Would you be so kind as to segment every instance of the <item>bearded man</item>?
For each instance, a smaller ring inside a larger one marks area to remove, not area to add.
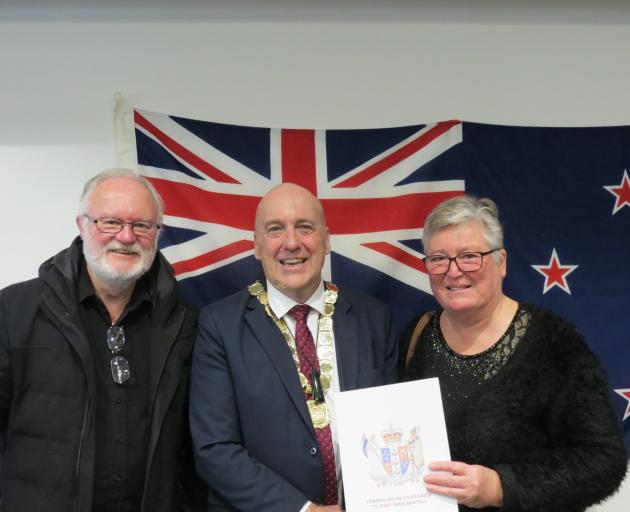
[[[155,511],[204,510],[203,495],[194,474],[187,421],[188,388],[191,352],[196,330],[196,311],[185,303],[179,292],[170,266],[157,250],[163,210],[162,200],[150,182],[126,169],[103,171],[85,184],[76,221],[80,234],[69,247],[42,264],[37,278],[0,290],[0,433],[4,439],[0,507],[3,512],[38,510],[54,512]]]

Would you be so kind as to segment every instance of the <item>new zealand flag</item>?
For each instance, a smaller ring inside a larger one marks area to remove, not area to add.
[[[454,121],[386,129],[334,130],[270,129],[219,124],[135,110],[137,156],[140,172],[150,178],[166,202],[165,228],[160,247],[174,267],[187,298],[201,306],[243,288],[261,276],[260,266],[253,256],[254,213],[258,202],[267,190],[284,181],[298,183],[312,191],[323,203],[331,235],[332,253],[325,266],[324,277],[338,284],[362,289],[389,304],[401,332],[418,312],[436,308],[423,262],[422,227],[429,211],[440,201],[465,192],[492,198],[498,205],[504,229],[509,271],[503,289],[509,297],[549,308],[577,325],[607,370],[613,396],[630,448],[630,193],[630,127],[580,128],[537,128],[500,126]]]

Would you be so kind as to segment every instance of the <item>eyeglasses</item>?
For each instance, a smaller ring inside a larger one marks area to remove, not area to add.
[[[129,363],[126,357],[118,355],[118,353],[125,344],[126,341],[124,331],[122,326],[113,325],[108,328],[107,333],[107,344],[112,353],[112,358],[110,364],[113,381],[117,384],[124,384],[130,379],[130,368]]]
[[[465,272],[473,272],[477,271],[482,267],[483,261],[483,257],[487,255],[500,250],[501,249],[494,249],[484,252],[467,252],[461,253],[454,257],[450,257],[443,255],[438,255],[428,256],[423,259],[429,274],[434,275],[440,275],[445,274],[449,271],[451,262],[455,262],[460,271]]]
[[[124,226],[128,225],[136,236],[146,236],[151,235],[161,228],[160,224],[150,221],[139,221],[127,222],[120,219],[104,217],[94,218],[84,215],[84,216],[95,224],[99,232],[109,234],[115,234],[120,233]]]

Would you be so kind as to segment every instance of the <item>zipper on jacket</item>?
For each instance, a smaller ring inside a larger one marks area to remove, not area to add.
[[[81,435],[77,453],[75,468],[75,476],[76,498],[74,510],[78,512],[79,508],[81,492],[80,487],[80,473],[82,452],[87,431],[87,419],[89,414],[90,404],[90,398],[88,394],[86,408],[85,406],[82,422]]]
[[[153,427],[155,402],[157,401],[158,392],[166,366],[171,358],[173,352],[178,344],[178,336],[181,332],[186,322],[186,318],[188,310],[187,306],[183,306],[177,328],[175,330],[174,340],[168,351],[160,369],[159,374],[153,393],[151,400],[149,416],[149,428],[147,431],[147,446],[148,444],[146,470],[143,493],[141,503],[141,511],[145,510],[146,495],[148,488],[151,473],[153,465],[153,460],[155,447],[150,444]],[[162,425],[159,426],[161,431]]]

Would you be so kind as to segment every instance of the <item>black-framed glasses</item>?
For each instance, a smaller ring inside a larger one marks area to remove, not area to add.
[[[142,220],[130,222],[127,222],[120,219],[104,217],[93,218],[87,215],[83,215],[88,219],[95,224],[99,232],[109,234],[117,234],[122,230],[124,226],[128,225],[134,234],[140,236],[146,236],[155,234],[161,227],[161,225],[155,222]]]
[[[126,341],[123,326],[113,325],[107,329],[107,344],[112,354],[112,358],[110,364],[113,381],[117,384],[124,384],[130,379],[130,369],[129,362],[126,357],[118,355],[119,352],[125,344]]]
[[[423,260],[426,266],[428,273],[432,275],[439,275],[446,274],[450,268],[451,262],[455,262],[460,271],[465,272],[474,272],[479,270],[483,264],[483,257],[501,249],[493,249],[485,252],[464,252],[459,254],[454,257],[449,257],[445,255],[439,255],[426,256]]]

